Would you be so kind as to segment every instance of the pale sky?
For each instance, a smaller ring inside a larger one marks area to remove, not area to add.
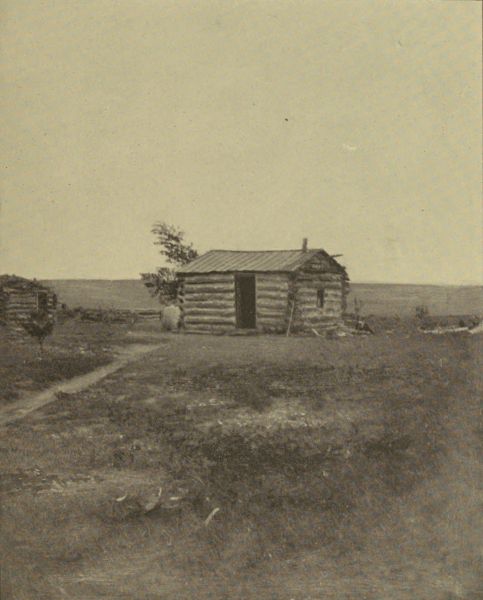
[[[180,226],[198,249],[296,249],[307,236],[310,246],[341,254],[353,281],[373,281],[458,284],[482,281],[481,146],[481,2],[464,1],[304,1],[22,0],[4,0],[0,3],[2,95],[1,102],[1,272],[40,278],[131,278],[162,264],[149,229],[154,221],[163,220]]]

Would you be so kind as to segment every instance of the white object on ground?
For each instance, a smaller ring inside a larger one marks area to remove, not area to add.
[[[177,306],[171,305],[164,308],[162,314],[161,321],[163,328],[169,331],[177,330],[179,324],[180,318],[180,308]]]
[[[218,513],[220,509],[218,507],[214,509],[213,509],[206,519],[205,518],[204,525],[206,526],[210,523],[214,516]]]

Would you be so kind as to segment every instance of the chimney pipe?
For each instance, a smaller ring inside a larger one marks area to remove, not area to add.
[[[307,252],[308,246],[308,238],[303,238],[302,250],[303,252]]]

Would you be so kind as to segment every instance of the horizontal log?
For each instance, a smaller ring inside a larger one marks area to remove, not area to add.
[[[183,285],[188,284],[203,284],[222,283],[233,282],[234,278],[233,274],[213,274],[215,275],[184,276],[182,280]]]
[[[228,311],[235,312],[235,305],[234,301],[230,302],[220,302],[209,301],[205,302],[191,302],[183,303],[183,310],[187,311],[192,310],[203,310],[224,311]]]
[[[322,322],[309,322],[309,321],[294,323],[295,328],[305,329],[305,330],[314,328],[320,331],[328,329],[332,329],[342,322],[340,319],[331,319],[330,321]]]
[[[328,293],[331,292],[337,292],[341,293],[342,287],[340,283],[315,283],[311,284],[307,284],[299,285],[295,290],[297,294],[305,292],[310,293],[315,293],[319,290],[323,290]]]
[[[265,281],[264,283],[257,284],[257,290],[262,290],[266,292],[286,292],[288,289],[288,284],[283,282],[277,283],[270,283],[269,281]]]
[[[235,325],[235,318],[210,317],[198,316],[187,316],[182,320],[186,324],[192,324],[221,325]]]
[[[300,306],[312,306],[315,308],[317,305],[317,295],[310,296],[306,295],[308,296],[303,296],[297,297],[297,304]],[[331,304],[338,305],[341,301],[341,297],[337,298],[332,298],[329,296],[324,297],[324,306]]]
[[[35,300],[38,298],[37,293],[33,293],[17,294],[9,293],[8,296],[11,300],[17,300],[17,301],[34,299]]]
[[[204,304],[205,302],[209,302],[234,305],[235,300],[235,295],[221,294],[206,294],[202,296],[197,295],[187,294],[182,299],[183,304]]]
[[[262,295],[269,298],[286,298],[289,292],[288,287],[282,287],[274,288],[271,286],[260,286],[262,287],[257,287],[256,292],[258,297]]]
[[[326,313],[320,314],[314,315],[316,314],[311,314],[303,313],[305,314],[297,315],[297,318],[300,318],[305,321],[327,321],[339,316],[339,315],[335,313],[331,313],[327,314]]]
[[[312,298],[297,298],[297,306],[305,306],[314,308],[318,308],[316,296]],[[341,298],[325,298],[323,306],[336,306],[341,304]]]
[[[183,313],[185,317],[198,316],[204,316],[214,318],[221,317],[219,318],[231,317],[235,318],[235,309],[212,309],[194,308],[184,309]]]
[[[299,306],[305,306],[310,307],[317,308],[317,300],[316,296],[311,298],[298,298],[296,304]],[[323,306],[329,306],[331,305],[336,306],[341,304],[341,298],[325,298]]]
[[[281,275],[275,274],[257,274],[256,277],[257,284],[259,283],[263,283],[267,282],[271,283],[276,282],[288,282],[288,278],[286,275],[280,274]]]
[[[218,301],[208,300],[206,301],[201,301],[195,302],[189,301],[183,303],[183,309],[187,311],[193,309],[217,309],[224,310],[230,309],[234,311],[234,301],[220,302]]]
[[[284,277],[269,277],[257,275],[256,280],[257,285],[288,285],[289,281],[288,278]]]
[[[314,305],[302,305],[303,310],[310,311],[312,311],[320,313],[324,311],[331,310],[337,310],[341,307],[341,303],[324,303],[324,307],[318,307]]]
[[[279,314],[286,314],[289,310],[287,305],[277,306],[270,305],[266,306],[257,305],[256,309],[257,313],[264,314],[268,313]]]
[[[227,290],[234,291],[235,287],[233,281],[228,281],[224,282],[209,282],[203,283],[189,282],[185,282],[183,287],[183,291],[189,290],[193,291],[198,290],[204,290],[205,288],[210,289],[223,289]]]
[[[234,301],[235,295],[234,290],[225,292],[205,292],[201,293],[189,290],[180,296],[180,297],[184,302],[189,301],[203,301],[210,300],[223,301],[227,300]]]
[[[309,303],[312,302],[315,304],[317,303],[317,299],[318,295],[315,291],[311,293],[305,292],[298,294],[296,298],[297,302],[305,302]],[[324,302],[340,302],[341,298],[342,298],[342,294],[330,294],[324,293]]]
[[[288,292],[288,286],[282,286],[284,285],[277,286],[270,284],[272,285],[257,286],[256,291],[257,295],[263,292],[264,293],[270,293],[270,292],[286,296]]]
[[[207,294],[211,295],[214,294],[218,294],[222,295],[224,294],[234,296],[234,288],[221,287],[209,286],[187,286],[182,295],[186,298],[189,294]]]
[[[11,308],[26,309],[30,309],[38,307],[36,302],[32,303],[23,303],[21,304],[8,302],[4,304],[5,309]]]
[[[304,282],[309,281],[307,282],[316,281],[325,282],[340,281],[342,278],[340,274],[334,273],[325,273],[306,275],[302,273],[297,276],[296,281],[299,282]]]
[[[3,310],[3,312],[10,314],[25,314],[29,315],[33,312],[37,312],[37,307],[35,304],[34,306],[26,307],[14,307],[6,306]],[[48,310],[51,311],[51,309]]]
[[[279,310],[287,310],[288,306],[288,303],[286,302],[264,301],[266,300],[257,300],[257,309],[261,309],[264,310],[268,309]]]
[[[328,314],[324,312],[324,313],[313,314],[309,313],[298,313],[296,314],[296,318],[301,318],[310,320],[311,319],[317,319],[321,320],[330,319],[338,315],[330,313]]]
[[[313,292],[312,293],[304,292],[306,293],[301,293],[297,294],[296,301],[298,303],[310,303],[308,302],[316,303],[317,301],[317,293]]]
[[[293,323],[297,326],[301,325],[311,327],[316,326],[321,327],[326,325],[329,326],[335,323],[340,322],[340,318],[336,316],[332,317],[328,317],[321,319],[315,320],[317,319],[294,319]]]
[[[197,324],[186,324],[185,327],[186,330],[191,331],[220,332],[235,330],[235,323],[231,324],[221,325]]]
[[[28,302],[11,302],[11,301],[4,304],[8,307],[17,307],[21,308],[26,307],[34,307],[38,306],[36,301]]]
[[[288,300],[288,296],[287,292],[272,294],[274,293],[267,294],[264,290],[259,290],[256,296],[257,302],[274,303],[283,303],[287,304]]]
[[[288,313],[289,312],[286,311],[282,312],[262,312],[264,313],[257,312],[257,319],[262,320],[286,320],[288,317]]]
[[[8,300],[12,302],[17,302],[32,301],[36,302],[37,300],[37,296],[36,294],[32,295],[28,294],[24,295],[15,295],[9,294],[8,296]]]
[[[287,301],[287,290],[273,292],[271,291],[267,291],[264,289],[257,289],[257,300],[261,300],[261,299],[269,301],[269,300],[280,301]]]
[[[257,321],[260,322],[285,322],[287,319],[287,315],[268,314],[264,315],[258,315],[257,313]]]
[[[318,314],[306,312],[305,312],[298,314],[298,317],[307,320],[311,319],[310,320],[314,319],[315,320],[320,319],[325,317],[325,315],[321,313]]]
[[[342,284],[335,281],[321,281],[319,282],[313,281],[311,282],[305,282],[301,283],[296,286],[296,290],[299,292],[302,290],[308,290],[312,291],[319,290],[325,290],[329,291],[336,290],[342,290]]]
[[[256,309],[258,314],[259,313],[270,313],[268,312],[279,314],[284,314],[288,313],[291,309],[286,305],[262,305],[258,304]]]
[[[282,329],[286,327],[287,321],[285,320],[259,320],[257,323],[257,328],[263,329],[267,328],[278,329],[278,328]]]
[[[331,281],[338,280],[342,279],[342,274],[338,273],[326,271],[320,272],[312,272],[314,273],[300,272],[298,273],[295,279],[298,280],[324,280]]]

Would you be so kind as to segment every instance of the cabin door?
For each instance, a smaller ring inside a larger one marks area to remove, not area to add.
[[[237,328],[246,329],[256,329],[256,288],[255,275],[235,275],[236,314]]]

